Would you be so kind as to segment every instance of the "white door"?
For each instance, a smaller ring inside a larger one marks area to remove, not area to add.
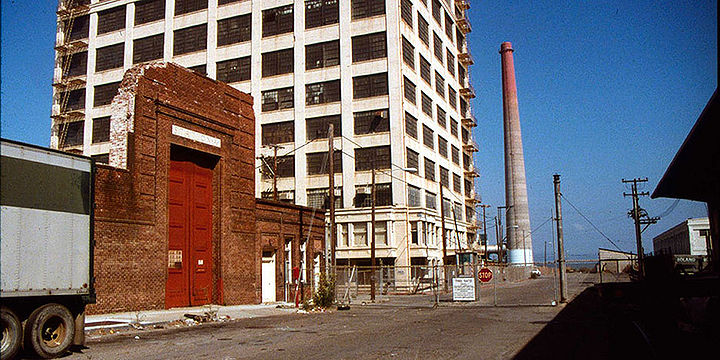
[[[264,252],[262,259],[262,302],[276,302],[276,274],[275,257],[275,253]]]
[[[313,276],[314,289],[318,288],[320,272],[320,254],[316,255],[314,259],[313,270],[314,278]]]

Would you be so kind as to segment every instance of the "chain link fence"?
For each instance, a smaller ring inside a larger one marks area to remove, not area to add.
[[[557,304],[559,297],[559,276],[557,263],[539,263],[512,265],[492,263],[468,263],[461,265],[435,266],[431,265],[391,266],[339,266],[334,270],[335,282],[335,298],[337,303],[345,305],[375,303],[393,306],[411,306],[430,307],[442,305],[461,304],[477,306],[551,306]],[[636,265],[633,260],[624,259],[566,260],[567,284],[571,296],[585,288],[599,283],[631,281],[633,272]],[[485,277],[479,274],[481,268],[485,273]],[[488,272],[492,274],[489,279]]]

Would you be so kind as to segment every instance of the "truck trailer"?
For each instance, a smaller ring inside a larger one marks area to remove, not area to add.
[[[93,246],[94,163],[91,158],[13,141],[0,139],[0,237],[1,247],[0,251],[2,335],[1,354],[2,360],[13,358],[23,349],[45,358],[57,357],[65,353],[71,345],[84,345],[85,305],[96,302],[93,281]]]

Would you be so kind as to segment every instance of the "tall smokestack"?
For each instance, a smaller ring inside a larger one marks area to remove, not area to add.
[[[506,216],[508,247],[508,260],[509,264],[532,266],[533,260],[532,243],[529,214],[527,190],[521,132],[518,105],[512,44],[504,41],[501,45],[500,51],[502,63],[502,80],[503,94],[505,161],[505,182],[507,211]]]

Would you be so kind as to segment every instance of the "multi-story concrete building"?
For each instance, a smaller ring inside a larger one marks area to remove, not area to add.
[[[61,0],[59,5],[51,146],[96,157],[100,161],[108,161],[111,102],[124,72],[135,64],[151,61],[175,62],[251,94],[255,100],[257,164],[256,196],[272,197],[274,172],[279,199],[326,210],[329,185],[328,164],[328,124],[334,124],[334,176],[337,216],[337,256],[339,264],[370,264],[370,188],[372,168],[376,168],[376,233],[377,255],[384,265],[408,265],[442,261],[443,243],[449,260],[458,248],[468,248],[476,234],[474,178],[478,175],[473,164],[473,153],[478,150],[470,131],[476,125],[469,102],[475,96],[466,68],[473,63],[465,38],[471,27],[465,13],[470,0],[129,0]],[[447,236],[442,242],[442,222]]]
[[[709,255],[711,247],[710,228],[709,220],[706,216],[705,218],[690,218],[653,238],[653,249],[655,254],[684,255]]]

